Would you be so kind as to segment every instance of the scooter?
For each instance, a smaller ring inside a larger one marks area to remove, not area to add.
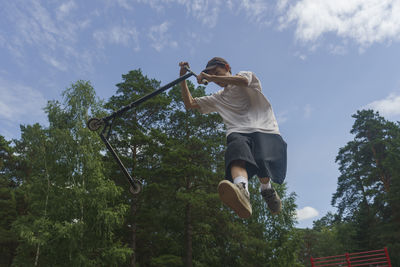
[[[192,76],[198,76],[186,66],[188,73],[169,83],[150,93],[122,108],[114,112],[108,116],[101,118],[90,118],[87,122],[87,127],[92,131],[97,131],[100,127],[104,127],[103,128],[99,135],[101,139],[119,166],[121,170],[124,174],[130,184],[130,192],[134,195],[139,194],[142,189],[142,184],[138,178],[134,177],[132,178],[124,165],[118,156],[113,147],[108,140],[110,136],[113,123],[115,118],[120,117],[124,113],[133,108],[155,96],[163,92],[177,84],[187,79]],[[205,79],[201,82],[206,85],[209,83]]]

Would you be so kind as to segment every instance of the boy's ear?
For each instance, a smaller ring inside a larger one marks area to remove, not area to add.
[[[231,72],[231,68],[229,64],[225,64],[225,67],[227,71]]]

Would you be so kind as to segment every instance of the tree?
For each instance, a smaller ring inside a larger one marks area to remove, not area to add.
[[[21,181],[21,189],[26,197],[28,205],[28,211],[25,215],[18,217],[13,226],[20,240],[17,255],[13,262],[15,266],[26,265],[61,266],[116,266],[125,261],[130,252],[115,235],[113,231],[122,224],[127,207],[116,202],[122,192],[112,181],[105,179],[101,151],[103,147],[98,136],[86,128],[86,123],[91,113],[99,115],[101,107],[89,82],[79,81],[63,92],[64,100],[62,104],[57,101],[50,101],[45,109],[49,119],[49,128],[44,128],[37,124],[30,126],[21,126],[22,136],[16,143],[16,152],[20,155],[26,170],[20,177]]]
[[[156,196],[168,201],[155,202],[160,205],[158,214],[163,214],[160,219],[165,222],[163,229],[168,229],[164,234],[173,237],[169,238],[171,249],[165,251],[157,259],[175,258],[178,267],[177,253],[179,249],[179,238],[183,243],[183,266],[262,266],[266,264],[273,266],[298,266],[297,255],[300,245],[300,237],[294,232],[295,214],[294,194],[287,196],[285,185],[277,188],[282,197],[284,209],[280,215],[274,217],[269,214],[265,203],[258,190],[259,182],[255,177],[252,189],[253,217],[249,220],[239,219],[231,210],[223,206],[216,192],[218,182],[223,179],[224,171],[223,155],[225,150],[225,142],[224,129],[220,116],[216,114],[201,115],[198,111],[185,111],[181,99],[179,86],[175,88],[168,93],[172,100],[165,127],[161,132],[157,132],[156,144],[160,149],[158,155],[160,165],[151,169],[154,183],[148,190],[154,190],[151,195],[153,203]],[[193,84],[189,83],[189,88],[194,97],[204,96],[204,87],[194,88]],[[173,234],[168,235],[168,231],[172,230]]]
[[[319,220],[313,222],[313,227],[310,231],[309,234],[313,236],[314,241],[311,247],[311,253],[308,253],[308,257],[307,260],[309,261],[310,257],[320,257],[343,254],[346,251],[352,247],[347,247],[343,244],[346,244],[345,240],[349,232],[346,228],[347,234],[342,235],[343,229],[344,224],[340,224],[336,215],[330,212],[329,212]]]
[[[151,164],[155,152],[149,151],[149,145],[152,141],[150,135],[150,131],[162,126],[165,116],[165,111],[169,101],[163,93],[144,102],[125,113],[120,117],[115,119],[112,134],[110,137],[110,141],[115,147],[132,177],[136,177],[144,180],[147,185],[149,182],[146,178],[148,175],[147,169],[151,168]],[[116,184],[123,187],[125,192],[122,196],[121,202],[130,206],[129,215],[126,216],[124,234],[120,234],[125,237],[125,242],[129,244],[132,250],[132,256],[129,265],[133,267],[136,266],[137,259],[137,232],[140,231],[140,225],[137,218],[141,218],[140,210],[145,208],[143,205],[144,194],[133,196],[127,192],[129,186],[119,168],[108,153],[105,159],[108,172],[107,176],[112,177]],[[154,79],[150,79],[146,76],[138,69],[122,75],[123,82],[117,84],[117,88],[116,95],[112,96],[105,106],[109,110],[114,111],[119,109],[152,92],[160,86],[160,82]]]
[[[151,266],[176,266],[189,265],[196,260],[193,253],[193,235],[200,223],[195,226],[191,225],[200,215],[196,213],[194,219],[192,212],[198,205],[203,207],[209,204],[215,207],[216,199],[215,189],[217,166],[222,160],[221,154],[218,161],[213,161],[213,155],[222,151],[221,143],[223,136],[221,119],[214,114],[205,117],[193,112],[186,113],[181,102],[179,87],[170,90],[165,106],[162,99],[154,99],[154,105],[153,109],[158,108],[158,118],[153,119],[153,123],[149,124],[147,119],[148,127],[141,127],[142,143],[139,143],[135,171],[136,175],[144,178],[144,186],[143,191],[138,198],[137,210],[134,218],[135,222],[137,243],[141,245],[136,248],[137,261],[140,265]],[[194,95],[204,95],[204,89],[197,89]],[[204,212],[200,207],[199,212],[207,217],[213,213]],[[213,195],[208,194],[212,185]],[[152,109],[150,103],[145,109]],[[126,128],[121,128],[122,131],[129,132]],[[139,75],[133,79],[140,79]],[[125,119],[132,120],[132,116]]]
[[[295,216],[295,194],[287,194],[285,185],[276,187],[283,202],[284,210],[279,216],[271,216],[258,190],[258,181],[255,177],[250,189],[252,194],[253,216],[248,220],[242,220],[220,202],[216,188],[224,173],[225,133],[221,118],[216,114],[203,115],[196,111],[186,111],[181,100],[179,85],[155,97],[115,119],[110,140],[132,175],[143,180],[143,191],[138,195],[132,196],[119,168],[111,158],[97,134],[88,130],[85,125],[89,117],[102,117],[106,114],[104,107],[113,112],[156,89],[160,83],[143,75],[139,69],[122,76],[124,81],[118,84],[117,94],[110,99],[105,106],[97,98],[89,82],[79,81],[63,92],[63,102],[50,101],[46,108],[50,125],[45,127],[38,124],[21,126],[21,139],[13,141],[15,145],[1,139],[0,155],[4,156],[0,181],[10,187],[1,191],[7,219],[0,227],[13,234],[16,248],[5,252],[12,260],[13,266],[190,266],[298,266],[297,256],[300,244],[299,234],[294,230]],[[205,95],[204,87],[188,84],[193,96],[197,97]]]
[[[391,244],[395,255],[400,255],[398,245],[400,224],[399,210],[400,198],[398,192],[400,177],[400,160],[399,151],[400,125],[386,120],[376,112],[369,110],[362,110],[353,115],[355,121],[351,131],[355,136],[353,141],[348,142],[346,146],[340,149],[336,160],[339,164],[340,175],[337,189],[332,199],[332,204],[338,208],[338,215],[341,221],[345,223],[356,244],[353,250],[367,250]]]
[[[217,212],[218,204],[215,190],[218,180],[222,178],[224,145],[224,128],[221,118],[216,114],[203,115],[196,111],[190,110],[186,111],[182,100],[180,87],[176,86],[168,93],[171,100],[171,107],[168,116],[168,122],[163,130],[166,137],[162,159],[162,172],[168,169],[167,177],[171,177],[173,188],[177,190],[175,206],[179,208],[184,216],[180,216],[183,222],[183,258],[184,266],[193,266],[194,262],[198,264],[203,264],[204,242],[208,243],[214,238],[210,232],[210,224],[209,220],[213,220]],[[193,97],[205,96],[204,87],[194,88],[193,84],[189,82],[189,87]],[[211,247],[209,247],[210,258],[214,258]]]
[[[16,174],[18,167],[18,158],[14,153],[14,147],[10,144],[13,142],[7,140],[2,136],[0,136],[0,217],[2,218],[0,224],[0,266],[10,266],[14,257],[18,243],[18,238],[12,230],[12,224],[20,213],[23,213],[23,199],[19,191],[19,184],[20,182],[16,176]]]

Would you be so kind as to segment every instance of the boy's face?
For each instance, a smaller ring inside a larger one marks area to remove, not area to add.
[[[231,74],[229,70],[229,65],[225,66],[217,66],[216,68],[209,71],[208,70],[208,74],[212,75],[221,76],[231,76]],[[227,85],[227,84],[219,82],[217,82],[215,83],[222,87],[226,87]]]

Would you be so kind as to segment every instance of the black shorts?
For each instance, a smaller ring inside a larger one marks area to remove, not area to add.
[[[279,134],[272,134],[257,132],[252,133],[232,133],[227,136],[227,149],[225,153],[225,163],[226,179],[232,181],[232,178],[230,168],[231,163],[236,160],[242,160],[246,162],[246,168],[249,179],[256,175],[260,178],[269,177],[274,183],[282,184],[286,176],[287,164],[287,144]]]

